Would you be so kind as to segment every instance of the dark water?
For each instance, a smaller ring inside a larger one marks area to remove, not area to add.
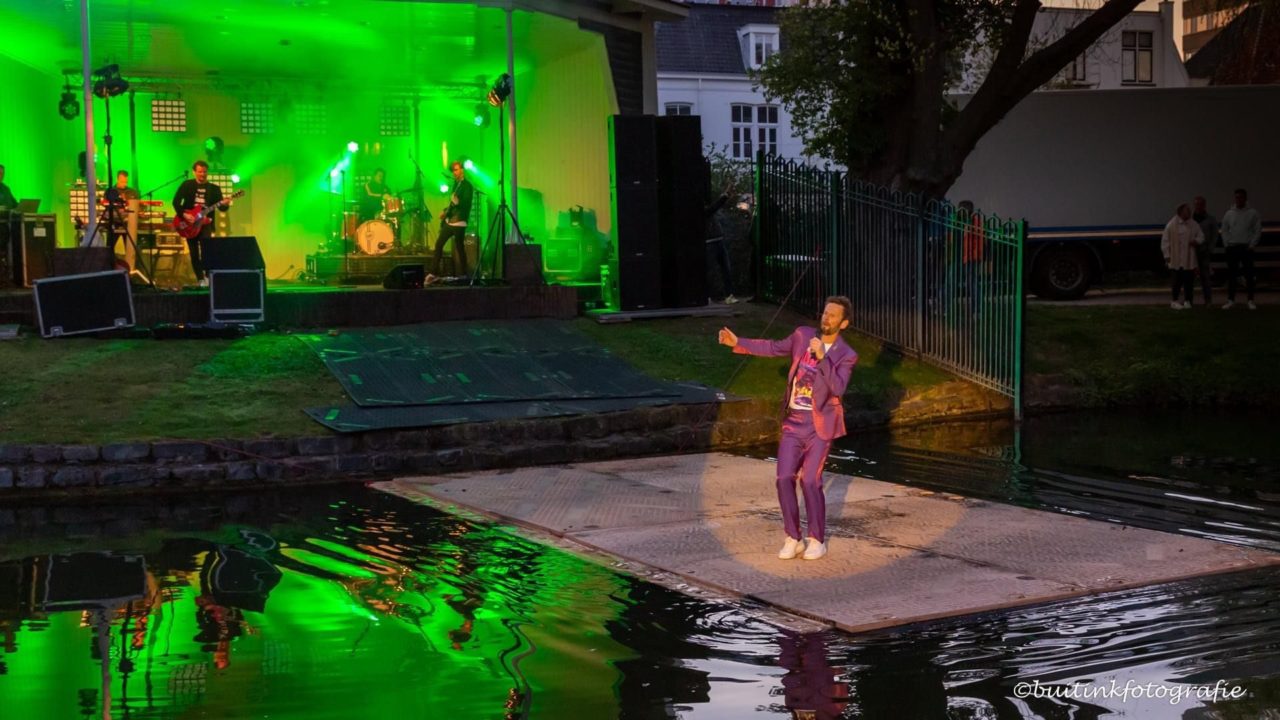
[[[827,467],[838,472],[1114,522],[1280,551],[1280,447],[1273,419],[1264,415],[1157,412],[1053,415],[1029,419],[1019,430],[1006,420],[913,428],[843,437],[832,450]],[[756,448],[754,456],[772,457],[775,446]]]
[[[494,527],[477,525],[364,488],[161,500],[139,505],[0,509],[0,716],[20,718],[583,718],[739,718],[747,716],[881,718],[1280,718],[1280,569],[1240,573],[874,635],[788,633],[757,619],[751,607],[707,602],[654,586]],[[970,428],[928,452],[909,443],[854,447],[843,461],[881,472],[894,463],[928,477],[947,475],[957,487],[1007,487],[973,468],[1009,466],[997,428]],[[1046,493],[1027,461],[1049,454],[1022,437],[1019,477],[1034,473],[1020,500],[1068,497],[1070,488]],[[1118,696],[1127,684],[1165,695],[1219,684],[1242,695],[1238,700]],[[1252,480],[1213,485],[1215,497],[1263,482],[1234,468],[1265,465],[1261,450],[1252,464],[1237,458],[1229,474]],[[1075,698],[1026,697],[1020,684],[1037,682],[1077,693]],[[1086,699],[1074,682],[1116,689],[1116,697]],[[1216,467],[1216,456],[1188,454],[1187,468]],[[1162,472],[1166,482],[1189,482],[1182,473]],[[1107,481],[1118,486],[1127,471],[1115,469]],[[1158,465],[1155,450],[1132,453]],[[1111,507],[1123,507],[1118,491],[1108,492]],[[1134,475],[1156,474],[1145,463]]]

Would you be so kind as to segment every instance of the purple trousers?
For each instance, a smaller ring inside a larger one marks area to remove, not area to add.
[[[822,485],[822,472],[831,442],[820,439],[814,426],[811,412],[791,410],[783,423],[778,452],[777,473],[777,491],[786,534],[793,539],[802,540],[796,484],[798,478],[804,494],[808,535],[825,543],[825,498]]]

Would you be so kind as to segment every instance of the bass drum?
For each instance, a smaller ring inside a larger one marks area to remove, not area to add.
[[[356,231],[356,240],[359,250],[368,255],[378,255],[386,253],[392,249],[395,240],[394,231],[389,223],[379,220],[370,220],[361,224]]]

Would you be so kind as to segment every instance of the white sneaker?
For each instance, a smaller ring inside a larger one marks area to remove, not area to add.
[[[1183,301],[1181,305],[1182,310],[1183,309],[1189,309],[1193,306],[1192,305],[1190,301]]]
[[[788,536],[788,537],[782,548],[778,554],[778,558],[786,560],[793,559],[799,555],[801,551],[805,546],[804,541],[795,539]]]
[[[813,538],[809,538],[806,550],[802,558],[806,560],[816,560],[822,558],[828,552],[825,543],[820,542]]]
[[[1254,301],[1249,301],[1247,305],[1248,309],[1251,310],[1256,310],[1257,308],[1256,303],[1255,305]]]
[[[1228,300],[1222,307],[1223,310],[1227,310],[1231,309],[1234,305],[1234,301]]]
[[[1177,301],[1172,301],[1170,305],[1171,309],[1178,310],[1182,309],[1182,304]]]

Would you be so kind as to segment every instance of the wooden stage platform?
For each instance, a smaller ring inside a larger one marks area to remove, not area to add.
[[[385,290],[376,286],[343,286],[272,282],[268,284],[264,326],[310,328],[401,325],[429,321],[485,319],[552,318],[568,319],[577,316],[577,293],[573,287],[556,285],[474,286],[439,285],[416,290]],[[151,326],[163,323],[203,323],[209,320],[210,304],[208,290],[188,289],[175,292],[144,287],[134,289],[133,299],[137,325]],[[30,289],[0,290],[0,324],[38,325],[34,297]]]

